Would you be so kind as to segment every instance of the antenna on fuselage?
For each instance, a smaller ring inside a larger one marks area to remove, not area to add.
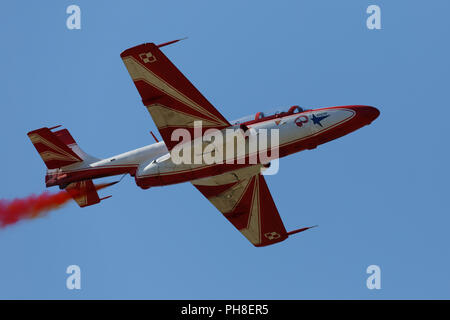
[[[151,134],[157,143],[160,141],[156,138],[156,137],[152,131],[150,131]]]

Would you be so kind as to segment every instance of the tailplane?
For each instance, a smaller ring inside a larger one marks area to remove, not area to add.
[[[60,127],[60,126],[49,128],[46,127],[31,131],[27,134],[36,149],[44,162],[48,169],[45,179],[47,187],[58,185],[61,189],[65,189],[81,208],[98,203],[102,200],[109,197],[100,199],[97,191],[116,183],[116,182],[98,185],[94,185],[92,179],[87,178],[82,178],[78,181],[73,181],[69,176],[69,171],[76,171],[80,169],[87,168],[90,164],[99,160],[84,152],[78,145],[67,129],[63,129],[56,131],[51,131]]]
[[[59,185],[61,189],[65,188],[68,183],[66,181],[68,177],[67,172],[88,167],[88,165],[100,160],[87,154],[81,149],[67,129],[63,129],[56,131],[51,131],[61,126],[57,126],[50,128],[46,127],[31,131],[27,134],[36,149],[47,167],[48,168],[45,180],[47,187]]]
[[[70,183],[65,189],[77,203],[80,207],[84,207],[96,204],[105,199],[109,198],[110,196],[99,198],[97,191],[104,188],[108,187],[117,183],[118,181],[98,185],[94,185],[93,180],[86,180]]]

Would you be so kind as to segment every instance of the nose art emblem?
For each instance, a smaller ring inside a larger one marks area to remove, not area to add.
[[[321,121],[330,116],[328,114],[326,115],[321,116],[317,117],[316,117],[314,113],[311,118],[311,119],[313,122],[313,123],[322,127],[323,127],[321,123]]]
[[[308,117],[303,115],[298,117],[295,120],[295,124],[300,127],[302,127],[304,123],[307,123],[308,121]]]

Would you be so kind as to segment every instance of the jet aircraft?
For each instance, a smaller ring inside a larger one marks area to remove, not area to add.
[[[135,178],[136,185],[144,189],[180,183],[189,182],[203,194],[223,215],[237,229],[256,247],[271,245],[283,241],[291,235],[311,228],[307,227],[287,232],[262,173],[270,166],[270,161],[242,162],[207,163],[203,160],[199,163],[174,163],[172,151],[180,146],[180,141],[172,138],[180,129],[192,136],[191,140],[183,141],[182,145],[192,145],[196,137],[196,123],[201,123],[200,136],[207,135],[211,129],[221,132],[232,129],[243,137],[245,144],[262,129],[278,130],[277,159],[305,150],[313,149],[320,145],[343,136],[371,123],[380,115],[375,106],[355,105],[324,107],[312,110],[305,110],[299,106],[292,106],[273,113],[258,112],[251,116],[235,121],[228,121],[191,83],[164,54],[160,48],[180,40],[175,40],[162,44],[147,43],[130,48],[121,53],[121,57],[139,93],[143,103],[158,128],[163,141],[158,141],[152,133],[156,143],[104,159],[99,159],[84,152],[78,145],[67,129],[50,128],[46,127],[31,131],[28,135],[48,169],[45,178],[46,187],[58,186],[70,193],[81,208],[101,202],[92,179],[128,174]],[[214,145],[214,150],[224,149],[229,140]],[[207,149],[202,139],[200,150],[201,156]],[[243,160],[249,159],[250,151],[244,151]]]

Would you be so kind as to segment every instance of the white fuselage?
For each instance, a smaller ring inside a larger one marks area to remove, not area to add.
[[[201,162],[190,161],[181,163],[174,161],[174,148],[170,153],[163,141],[100,160],[64,168],[65,173],[80,173],[80,177],[97,177],[128,173],[134,176],[137,184],[143,188],[189,181],[230,171],[243,166],[253,165],[256,163],[249,163],[251,154],[271,154],[267,162],[258,158],[257,164],[264,164],[275,158],[282,157],[306,149],[311,149],[322,143],[329,141],[343,135],[369,123],[374,119],[372,115],[374,108],[363,106],[350,106],[346,107],[335,107],[304,111],[297,113],[276,115],[247,122],[243,124],[237,123],[231,127],[218,132],[223,134],[224,138],[218,142],[214,139],[208,139],[208,134],[193,139],[179,146],[186,146],[188,151],[193,155],[197,152],[194,146],[199,141]],[[243,153],[234,149],[231,158],[235,162],[229,162],[230,156],[226,151],[231,139],[234,143],[236,135],[243,139],[245,147]],[[223,150],[224,155],[221,162],[208,163],[203,157],[212,150]],[[266,137],[268,144],[261,146],[258,142],[256,151],[248,146],[255,136],[260,141],[261,132],[269,133]],[[277,142],[273,143],[271,134],[275,130],[277,134]],[[225,132],[225,131],[234,132],[234,136]],[[239,159],[244,160],[244,163],[237,161]]]

